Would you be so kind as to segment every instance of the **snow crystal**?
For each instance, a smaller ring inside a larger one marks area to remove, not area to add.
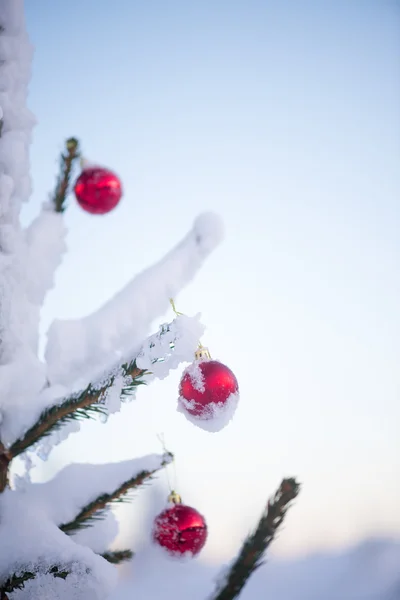
[[[192,229],[176,247],[159,262],[137,276],[111,300],[94,313],[80,320],[55,320],[48,331],[48,340],[45,354],[48,366],[48,376],[51,382],[69,384],[109,364],[110,359],[116,358],[119,352],[125,355],[133,349],[138,348],[147,334],[151,323],[168,309],[170,297],[175,297],[182,288],[192,279],[204,260],[220,241],[222,236],[222,228],[219,218],[211,213],[197,218]]]
[[[200,322],[200,315],[193,317],[189,317],[185,315],[178,315],[171,324],[161,326],[159,332],[149,337],[143,345],[136,359],[136,363],[139,368],[152,372],[145,378],[147,383],[155,378],[160,379],[167,377],[171,370],[176,368],[183,362],[187,362],[192,360],[200,338],[204,332],[204,327]]]
[[[239,400],[239,393],[232,393],[224,403],[210,403],[203,407],[201,415],[195,416],[188,412],[188,409],[194,409],[196,405],[195,401],[190,401],[181,396],[178,399],[178,404],[177,411],[183,414],[191,423],[204,430],[210,432],[215,433],[220,431],[227,426],[232,419],[236,411]]]

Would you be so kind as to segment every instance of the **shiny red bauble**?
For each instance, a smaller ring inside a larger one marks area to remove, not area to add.
[[[108,169],[93,166],[85,168],[80,175],[77,180],[74,187],[74,192],[79,205],[86,211],[92,214],[106,214],[115,208],[119,202],[122,196],[122,187],[121,182],[117,175]]]
[[[232,371],[226,366],[220,362],[215,360],[203,360],[196,361],[185,370],[180,383],[179,393],[184,402],[185,411],[195,417],[206,417],[209,412],[210,419],[212,416],[211,406],[223,406],[234,395],[238,394],[238,383],[236,378]]]
[[[207,537],[207,527],[205,519],[198,511],[191,507],[178,503],[167,509],[157,516],[154,523],[153,534],[153,540],[160,546],[171,554],[176,555],[197,555],[205,545]]]

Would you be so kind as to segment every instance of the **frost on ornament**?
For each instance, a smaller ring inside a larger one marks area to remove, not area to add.
[[[209,432],[219,432],[232,420],[239,401],[239,391],[237,379],[231,370],[226,366],[218,361],[207,358],[202,358],[189,365],[184,372],[180,384],[177,410],[185,415],[188,420],[197,426]]]

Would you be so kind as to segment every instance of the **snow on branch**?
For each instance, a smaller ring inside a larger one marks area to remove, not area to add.
[[[148,333],[149,328],[154,320],[166,312],[169,306],[169,299],[176,296],[181,289],[193,278],[207,256],[218,244],[222,237],[222,226],[219,218],[213,214],[203,214],[196,219],[192,229],[180,243],[159,262],[141,273],[113,298],[96,312],[80,320],[55,320],[49,329],[47,346],[45,355],[48,369],[48,378],[51,383],[68,384],[79,380],[88,373],[90,374],[100,367],[105,368],[112,356],[134,352]]]
[[[65,240],[67,231],[62,214],[65,209],[65,203],[69,189],[73,166],[80,156],[78,139],[71,138],[66,141],[66,153],[61,155],[61,160],[60,170],[54,194],[49,202],[45,202],[39,215],[25,230],[25,238],[29,249],[27,258],[28,262],[26,286],[30,300],[38,306],[42,306],[46,293],[54,286],[54,275],[66,250]]]
[[[73,531],[67,532],[77,544],[90,548],[95,553],[104,557],[104,553],[108,552],[119,533],[119,522],[112,508],[112,502],[108,507],[102,510],[99,519],[94,519],[90,526]]]
[[[57,584],[53,580],[61,577],[70,581],[79,580],[81,589],[97,589],[99,598],[105,598],[116,577],[112,565],[129,559],[132,555],[130,550],[110,552],[102,550],[96,554],[104,540],[97,541],[97,547],[93,550],[85,546],[78,535],[66,535],[95,523],[95,519],[101,517],[105,507],[115,501],[121,500],[133,489],[141,485],[159,470],[171,462],[173,457],[169,452],[162,455],[150,455],[137,459],[103,465],[83,464],[73,464],[66,467],[48,482],[31,484],[22,492],[7,490],[0,496],[0,513],[2,517],[0,523],[0,591],[5,593],[18,589],[34,579],[34,586],[39,585],[38,579],[45,578],[46,590]],[[118,531],[112,528],[114,538]]]
[[[37,573],[30,571],[20,572],[20,573],[11,575],[7,580],[3,582],[0,591],[2,593],[1,600],[8,600],[7,594],[12,592],[16,590],[20,590],[24,588],[26,582],[30,580],[35,579]],[[52,576],[56,578],[67,579],[65,578],[69,575],[69,571],[65,569],[61,571],[58,566],[54,566],[44,571],[44,573]]]
[[[26,401],[26,393],[33,394],[40,390],[45,380],[43,368],[37,356],[37,334],[38,308],[30,303],[26,292],[25,281],[27,258],[27,249],[19,221],[19,216],[22,203],[28,200],[31,190],[29,171],[29,148],[34,119],[26,105],[27,89],[30,76],[32,48],[25,30],[22,0],[2,0],[0,4],[0,24],[2,28],[0,36],[0,114],[2,122],[0,142],[0,346],[0,419],[6,406],[10,403],[17,404]]]
[[[17,456],[26,450],[31,446],[38,443],[43,437],[47,436],[60,427],[72,421],[77,421],[81,419],[87,419],[99,414],[107,414],[107,409],[100,401],[101,397],[114,382],[115,378],[115,374],[111,374],[110,378],[98,385],[94,385],[90,384],[86,389],[69,397],[62,399],[60,403],[47,408],[41,413],[37,422],[27,430],[23,437],[14,442],[10,447],[9,452],[13,458]],[[135,363],[128,365],[121,365],[125,377],[130,377],[132,381],[131,386],[142,376],[144,372],[136,367]]]
[[[53,481],[57,489],[64,486],[66,478],[69,483],[73,480],[75,486],[77,481],[81,482],[85,481],[90,482],[90,499],[79,507],[79,512],[70,520],[59,525],[61,530],[69,535],[79,530],[95,524],[96,520],[101,519],[106,515],[105,511],[111,503],[126,501],[128,493],[151,479],[157,471],[170,463],[173,459],[172,454],[167,453],[162,456],[152,455],[141,459],[106,465],[72,465],[63,470]],[[93,477],[99,474],[99,482],[97,490],[93,492]],[[61,487],[59,479],[62,483]]]
[[[204,329],[197,316],[193,318],[181,315],[170,323],[161,325],[159,331],[146,340],[135,358],[116,367],[82,389],[69,395],[60,397],[60,386],[48,387],[21,412],[11,411],[5,414],[0,426],[0,438],[6,446],[11,459],[35,445],[35,451],[42,457],[46,458],[54,445],[67,437],[70,432],[79,429],[79,421],[99,415],[104,417],[121,409],[121,401],[133,395],[140,384],[147,383],[156,377],[162,379],[183,362],[191,360]]]
[[[278,529],[282,523],[292,502],[298,495],[300,491],[300,486],[293,477],[283,480],[275,494],[269,501],[254,532],[246,539],[238,556],[229,569],[223,575],[218,582],[216,593],[208,600],[233,600],[239,596],[248,579],[257,568],[261,566],[265,552],[273,540]]]
[[[33,493],[13,491],[8,489],[0,495],[0,591],[5,594],[5,586],[23,585],[27,593],[26,597],[37,598],[92,598],[105,599],[115,585],[117,576],[114,567],[91,550],[74,542],[72,538],[64,534],[46,513],[43,498]],[[67,495],[57,500],[60,506],[68,496]],[[56,574],[65,573],[65,580]],[[47,502],[51,504],[50,497]]]

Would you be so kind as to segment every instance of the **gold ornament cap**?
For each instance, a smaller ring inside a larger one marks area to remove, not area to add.
[[[170,503],[177,504],[181,504],[182,502],[181,496],[176,492],[173,490],[172,490],[168,497],[168,502]]]
[[[211,359],[211,355],[208,348],[201,346],[196,350],[195,355],[195,359],[198,360],[207,359]]]

